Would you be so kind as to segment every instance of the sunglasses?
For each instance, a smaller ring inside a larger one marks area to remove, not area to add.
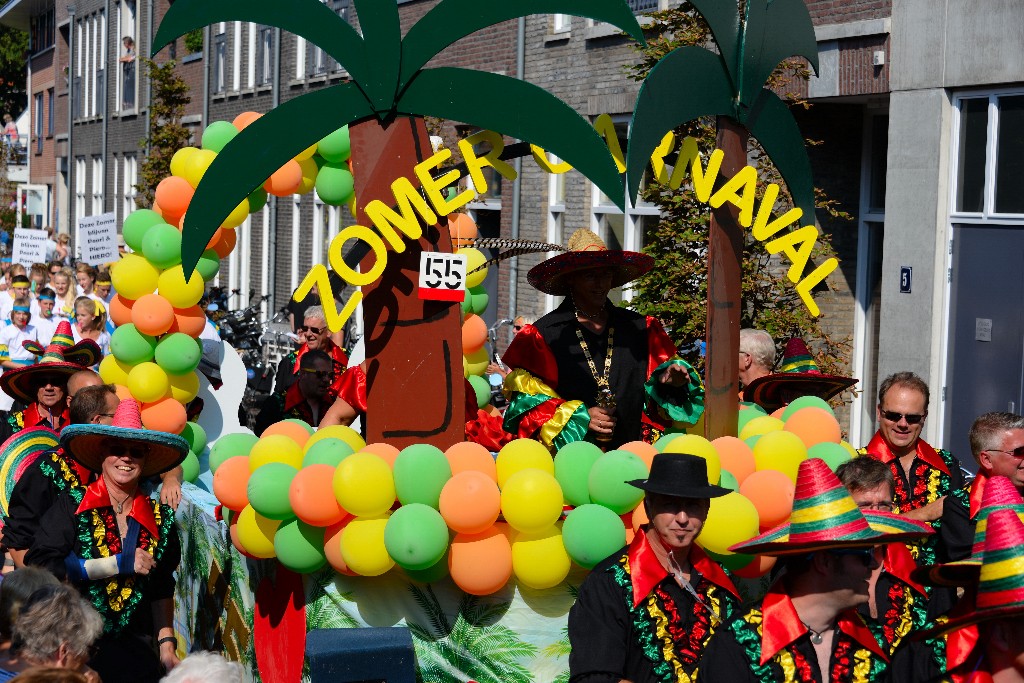
[[[107,446],[108,454],[119,457],[128,454],[132,457],[137,459],[141,459],[147,456],[149,451],[148,448],[140,446],[126,446],[122,444],[112,444]]]
[[[992,449],[986,449],[987,451],[992,452],[999,452],[1003,453],[1008,454],[1017,459],[1024,459],[1024,446],[1020,446],[1012,450]]]
[[[888,421],[895,423],[905,420],[908,425],[915,425],[920,423],[925,419],[926,415],[924,414],[904,414],[892,411],[882,411],[882,416]]]
[[[54,275],[62,273],[62,270],[60,269],[54,269],[56,270],[51,270],[49,271],[51,275]]]
[[[307,326],[304,325],[297,327],[297,330],[300,334],[307,331],[313,334],[318,335],[323,334],[327,327],[325,326],[321,327]]]
[[[893,510],[894,506],[892,503],[882,502],[877,503],[864,503],[857,506],[862,510],[889,512]]]
[[[66,377],[55,375],[53,376],[43,376],[39,378],[40,387],[51,386],[57,388],[62,388],[66,382]]]
[[[863,562],[864,567],[870,567],[876,558],[875,548],[871,547],[869,548],[841,549],[831,549],[827,551],[829,554],[840,557],[847,556],[858,558]]]
[[[333,374],[333,370],[317,370],[310,368],[301,368],[301,371],[305,373],[315,375],[317,379],[323,380],[331,378]]]

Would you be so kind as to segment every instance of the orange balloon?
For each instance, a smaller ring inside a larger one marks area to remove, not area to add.
[[[263,432],[262,436],[278,434],[286,436],[294,441],[301,447],[305,445],[311,435],[308,430],[295,422],[281,421],[271,425]],[[329,478],[333,478],[333,470],[332,472]]]
[[[479,351],[487,340],[487,325],[480,316],[473,314],[468,314],[465,319],[462,326],[462,331],[463,353],[468,354]]]
[[[224,461],[217,469],[213,477],[213,492],[222,505],[237,512],[245,508],[248,503],[247,487],[249,478],[251,474],[248,460],[248,456],[234,456]]]
[[[289,492],[289,498],[293,512],[302,521],[314,527],[327,527],[337,524],[351,515],[337,503],[332,484],[335,468],[327,464],[313,464],[302,468],[291,481]],[[268,434],[269,429],[263,433]]]
[[[342,556],[341,549],[341,535],[345,528],[355,517],[349,516],[340,522],[329,527],[325,530],[324,541],[324,551],[329,564],[337,571],[342,574],[349,576],[358,576],[357,573],[349,569]]]
[[[120,400],[125,400],[129,398],[135,399],[134,398],[127,386],[120,384],[114,384],[115,392],[119,399]]]
[[[736,479],[741,484],[749,475],[755,471],[756,466],[752,450],[747,443],[736,437],[724,436],[713,440],[712,444],[718,452],[722,469],[729,471]]]
[[[240,131],[262,116],[262,114],[256,112],[248,111],[239,114],[233,119],[232,124]]]
[[[842,439],[841,429],[837,420],[829,411],[819,407],[809,406],[798,410],[790,415],[785,421],[783,429],[798,435],[807,447],[825,442],[840,443]]]
[[[164,213],[158,202],[154,200],[151,206],[151,210],[152,210],[163,218],[164,217]]]
[[[386,461],[393,470],[395,460],[400,452],[398,448],[385,443],[370,443],[363,447],[359,452],[374,454]]]
[[[236,245],[237,239],[237,232],[233,229],[224,229],[221,241],[212,247],[217,254],[222,259],[227,258]],[[218,228],[219,232],[223,228]]]
[[[111,319],[117,326],[123,325],[132,322],[131,314],[135,301],[127,299],[116,293],[109,303],[107,309]]]
[[[142,334],[157,336],[164,334],[169,330],[175,319],[173,306],[162,296],[155,293],[140,296],[136,305],[131,308],[131,321]]]
[[[458,534],[452,541],[449,556],[449,569],[452,579],[460,589],[469,594],[481,596],[495,593],[507,583],[512,574],[512,551],[508,536],[496,527],[492,527],[479,534]]]
[[[449,527],[456,532],[466,534],[478,534],[494,525],[500,512],[501,498],[496,482],[482,472],[474,471],[465,471],[457,474],[446,482],[440,493],[439,506],[440,513]]]
[[[165,216],[169,215],[180,216],[185,213],[194,194],[194,189],[185,179],[174,176],[167,176],[156,186],[155,197],[161,208],[161,212]]]
[[[218,227],[206,246],[206,249],[216,249],[217,246],[226,239],[225,233],[229,231],[226,228]]]
[[[741,485],[739,493],[750,500],[758,511],[760,530],[766,530],[786,522],[789,518],[792,511],[795,488],[793,481],[785,474],[776,470],[759,470],[749,475]]]
[[[198,305],[185,309],[174,309],[174,319],[168,331],[169,333],[180,332],[196,338],[201,334],[205,327],[206,321],[206,316],[204,310]]]
[[[632,441],[624,444],[618,447],[618,450],[624,450],[633,453],[642,459],[646,463],[649,472],[652,464],[653,458],[658,452],[656,448],[652,445],[643,441]]]
[[[478,230],[477,226],[467,214],[459,213],[448,215],[448,225],[453,244],[453,249],[457,249],[463,247],[469,247],[471,242],[478,237]]]
[[[264,183],[264,189],[270,194],[280,197],[285,197],[295,193],[302,182],[302,169],[299,163],[292,159],[290,159],[281,167],[272,174]]]
[[[732,573],[742,578],[752,579],[760,577],[766,574],[775,564],[777,558],[772,556],[755,556],[753,561],[746,566],[737,570],[733,570]]]
[[[645,508],[642,502],[633,510],[630,527],[636,532],[643,525],[648,523],[649,521]]]
[[[497,473],[494,458],[484,446],[473,442],[458,442],[446,450],[445,455],[451,468],[453,476],[466,471],[476,471],[482,473],[497,483]]]
[[[182,404],[170,397],[166,397],[152,403],[143,404],[141,411],[142,423],[146,429],[174,434],[180,434],[185,427],[187,420],[186,410]]]
[[[785,410],[788,406],[785,405],[770,413],[770,416],[782,420],[783,418],[783,414]]]

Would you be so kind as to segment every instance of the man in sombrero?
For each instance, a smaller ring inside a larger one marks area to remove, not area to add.
[[[572,234],[566,250],[529,270],[528,281],[539,291],[566,298],[555,310],[518,332],[502,358],[511,369],[503,386],[510,403],[504,415],[504,430],[521,437],[538,439],[553,452],[569,442],[587,439],[609,449],[641,438],[652,443],[666,430],[695,424],[703,412],[704,390],[698,375],[679,355],[657,318],[640,315],[612,304],[607,297],[612,288],[631,282],[654,267],[653,257],[635,252],[608,249],[597,234],[582,228]]]
[[[787,341],[780,367],[780,372],[762,375],[744,384],[742,395],[744,401],[757,404],[770,413],[802,396],[814,396],[827,400],[856,384],[858,379],[822,373],[803,339],[795,337]],[[741,347],[743,336],[741,330]]]
[[[807,459],[799,467],[791,521],[745,542],[731,547],[732,552],[785,557],[784,570],[759,603],[733,619],[710,641],[701,666],[701,682],[752,683],[803,681],[838,682],[879,680],[889,663],[885,647],[878,642],[856,609],[869,600],[869,584],[873,572],[879,565],[879,546],[932,533],[924,524],[885,513],[860,510],[849,492],[821,459]]]
[[[39,357],[37,363],[12,370],[6,370],[0,377],[0,390],[22,402],[26,407],[10,414],[4,424],[0,424],[0,442],[21,429],[31,427],[46,427],[59,434],[69,421],[68,410],[65,395],[68,378],[75,373],[99,362],[102,353],[95,342],[86,339],[74,344],[70,322],[62,321],[49,344],[44,348],[36,342],[26,341],[24,347]]]
[[[730,490],[708,483],[706,460],[690,454],[664,453],[655,456],[647,479],[627,482],[645,491],[644,507],[649,520],[628,546],[598,564],[583,582],[569,616],[568,633],[570,641],[570,683],[687,683],[703,679],[704,665],[701,659],[709,639],[731,619],[739,607],[738,592],[723,570],[695,544],[705,522],[712,498],[726,495]]]
[[[105,683],[154,683],[178,663],[173,623],[174,572],[179,564],[181,551],[172,508],[146,496],[140,488],[141,479],[158,475],[181,464],[189,450],[183,437],[143,428],[138,402],[131,398],[120,401],[111,425],[70,425],[61,435],[61,446],[83,465],[98,475],[77,502],[72,496],[61,496],[46,515],[26,557],[26,564],[43,567],[74,584],[105,620],[104,632],[89,663]]]

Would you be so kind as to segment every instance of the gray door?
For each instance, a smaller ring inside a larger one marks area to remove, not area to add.
[[[952,264],[950,342],[944,446],[951,449],[967,469],[976,470],[968,439],[969,429],[976,417],[989,411],[1011,411],[1019,414],[1024,408],[1024,253],[1024,229],[1003,227],[955,226]]]

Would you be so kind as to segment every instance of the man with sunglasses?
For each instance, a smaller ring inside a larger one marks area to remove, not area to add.
[[[348,364],[348,358],[339,346],[333,340],[326,322],[326,316],[321,306],[311,306],[306,309],[302,325],[295,328],[302,342],[300,347],[285,356],[279,364],[276,375],[275,386],[275,393],[284,394],[300,377],[300,361],[306,353],[316,350],[327,354],[333,361],[332,375],[329,389],[332,396],[337,397],[341,388],[341,377]]]
[[[331,390],[335,363],[331,356],[320,350],[309,350],[299,360],[298,379],[283,392],[276,392],[265,400],[255,420],[254,431],[260,436],[267,427],[284,419],[293,418],[301,420],[316,428],[336,399]]]
[[[879,388],[877,409],[878,431],[861,452],[888,465],[894,475],[894,511],[920,521],[928,522],[937,533],[940,529],[944,502],[947,495],[964,486],[965,481],[959,460],[948,451],[935,449],[921,438],[926,418],[930,394],[927,384],[913,372],[899,372],[887,377]],[[911,544],[910,549],[918,565],[935,564],[937,537],[933,536],[921,544]]]

